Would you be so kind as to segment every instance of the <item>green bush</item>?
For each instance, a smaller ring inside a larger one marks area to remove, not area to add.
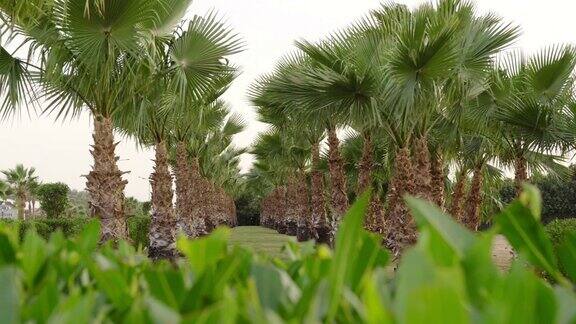
[[[19,238],[23,239],[24,235],[29,229],[33,229],[44,239],[49,239],[52,234],[58,231],[62,232],[65,238],[69,238],[79,234],[86,226],[90,222],[90,218],[84,217],[52,219],[41,219],[22,221],[1,221],[10,226],[19,228]],[[150,221],[150,217],[140,216],[128,217],[127,222],[131,240],[135,246],[148,247],[148,234]]]
[[[573,194],[576,192],[576,172],[569,179],[559,179],[558,177],[546,176],[536,176],[531,179],[531,183],[540,190],[542,198],[542,222],[546,224],[556,219],[563,219],[576,218],[576,195]],[[508,203],[515,199],[516,195],[515,184],[510,180],[500,191],[500,198],[504,203]],[[572,172],[576,171],[576,166],[571,167]]]
[[[576,218],[572,218],[570,219],[563,219],[555,220],[551,222],[545,226],[545,230],[552,242],[555,247],[558,247],[568,235],[570,233],[576,233]]]
[[[552,243],[554,250],[556,255],[560,255],[563,245],[566,241],[570,239],[571,235],[575,235],[576,231],[576,218],[570,219],[563,219],[555,220],[551,222],[545,226],[545,230]],[[561,263],[560,267],[561,271],[566,275],[568,275],[569,269],[566,269]],[[572,256],[576,259],[576,254]],[[576,253],[576,250],[573,252]]]
[[[56,218],[62,216],[66,210],[68,205],[68,195],[70,191],[69,187],[63,183],[47,183],[40,186],[37,191],[37,195],[42,207],[48,218]]]
[[[408,203],[420,231],[418,244],[404,252],[395,274],[388,271],[389,254],[380,246],[380,238],[363,230],[363,218],[370,196],[365,195],[348,211],[338,232],[334,252],[324,246],[316,247],[311,243],[288,245],[290,258],[284,261],[262,258],[245,249],[227,246],[228,229],[219,229],[207,237],[193,241],[180,239],[177,246],[184,257],[176,262],[152,262],[129,244],[122,242],[115,249],[110,245],[99,246],[99,222],[89,222],[80,235],[67,239],[54,234],[48,242],[30,230],[20,243],[11,227],[0,225],[0,275],[2,304],[0,318],[7,323],[17,322],[192,323],[365,323],[573,323],[576,319],[576,294],[573,288],[576,273],[569,273],[570,281],[559,272],[558,263],[575,270],[576,260],[560,253],[557,261],[552,251],[552,244],[533,213],[539,207],[533,198],[511,204],[495,220],[497,228],[523,257],[514,263],[509,272],[501,273],[492,262],[490,247],[495,233],[472,233],[424,201],[409,198]],[[572,250],[576,248],[575,240],[562,245]],[[537,276],[540,272],[546,273],[551,282]]]
[[[245,193],[235,200],[237,219],[239,226],[258,226],[260,223],[260,205],[259,200],[252,196]]]
[[[127,219],[128,227],[131,239],[133,244],[138,247],[148,247],[149,239],[150,217],[146,216],[134,216]]]

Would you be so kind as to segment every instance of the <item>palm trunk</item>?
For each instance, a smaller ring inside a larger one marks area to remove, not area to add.
[[[465,192],[464,193],[467,176],[466,178],[467,170],[464,168],[462,168],[457,176],[456,182],[454,188],[452,195],[452,198],[450,210],[450,214],[458,221],[462,221],[463,203]]]
[[[364,132],[364,141],[361,162],[360,160],[359,167],[359,171],[358,184],[356,192],[357,196],[361,195],[372,186],[372,175],[374,164],[374,156],[373,149],[374,151],[371,135],[369,132]]]
[[[371,199],[368,211],[368,216],[365,222],[365,228],[369,231],[380,234],[383,233],[383,229],[385,228],[384,219],[384,207],[381,199],[378,193],[374,192],[371,197]]]
[[[231,224],[229,225],[232,227],[236,227],[238,226],[237,211],[234,197],[230,196],[229,197],[229,208]]]
[[[359,171],[358,184],[356,192],[357,197],[359,197],[366,191],[372,187],[372,176],[374,165],[374,149],[371,134],[366,131],[363,136],[364,137],[364,141],[362,153],[362,157],[359,164]],[[382,205],[378,195],[374,193],[372,196],[365,220],[365,228],[370,231],[376,231],[377,226],[379,226],[379,219],[383,214]]]
[[[276,187],[271,193],[268,198],[267,202],[268,208],[267,208],[271,222],[271,224],[272,228],[276,230],[277,232],[282,233],[281,230],[281,225],[278,216],[279,187]]]
[[[190,215],[189,224],[193,237],[199,237],[207,234],[212,230],[208,228],[207,219],[211,202],[207,193],[208,187],[208,183],[202,176],[200,172],[200,166],[198,157],[193,157],[187,166],[189,171],[189,183],[188,188],[189,192],[189,198],[186,207],[186,213]]]
[[[407,208],[403,199],[404,195],[413,194],[415,189],[414,180],[414,169],[410,157],[410,152],[408,148],[402,148],[397,153],[395,159],[394,174],[391,180],[388,196],[388,208],[386,222],[386,227],[384,231],[386,246],[397,255],[407,246],[415,242],[417,238],[415,224]]]
[[[343,163],[339,148],[339,140],[336,133],[336,129],[331,126],[328,130],[329,160],[328,162],[329,166],[332,194],[331,198],[333,231],[338,226],[343,216],[346,212],[349,206],[347,195],[346,175],[345,175]]]
[[[312,230],[317,242],[321,244],[331,244],[330,239],[330,234],[331,230],[327,221],[324,181],[322,173],[318,170],[320,159],[319,143],[315,142],[312,146],[312,169],[311,194]]]
[[[149,236],[149,256],[153,259],[171,259],[176,256],[175,245],[175,238],[176,220],[172,204],[173,195],[172,186],[172,178],[168,165],[167,150],[165,142],[161,142],[156,144],[156,155],[154,172],[151,176],[152,196],[152,212]]]
[[[226,225],[228,220],[227,213],[227,200],[226,195],[227,195],[223,188],[218,185],[215,185],[216,194],[217,200],[217,204],[215,205],[216,209],[217,222],[217,226]]]
[[[479,163],[474,169],[472,181],[470,191],[466,203],[466,212],[464,216],[463,222],[469,229],[474,231],[478,230],[480,223],[480,213],[482,201],[482,189],[483,175],[484,163]]]
[[[296,181],[297,212],[297,221],[298,226],[297,231],[297,239],[301,242],[309,240],[311,236],[310,228],[311,222],[309,206],[309,199],[308,186],[305,175],[304,171],[297,172]]]
[[[277,187],[278,190],[276,195],[276,199],[274,201],[274,217],[275,215],[278,231],[278,232],[282,234],[286,234],[288,230],[286,215],[287,217],[287,203],[286,205],[287,197],[287,189],[285,186]]]
[[[199,206],[198,211],[199,218],[203,219],[205,224],[207,233],[211,232],[216,228],[216,224],[214,214],[215,194],[213,184],[207,179],[202,176],[199,180],[198,191],[198,199],[201,199]]]
[[[444,166],[442,153],[438,152],[432,158],[431,166],[432,194],[434,203],[438,206],[444,211],[445,205],[445,183]]]
[[[519,197],[522,191],[522,187],[524,183],[528,181],[527,167],[527,163],[526,159],[522,156],[520,156],[515,159],[515,179],[516,193],[517,197]]]
[[[24,220],[26,219],[25,215],[26,197],[25,192],[20,190],[19,190],[16,196],[17,214],[19,220]]]
[[[92,148],[91,153],[94,159],[94,164],[91,171],[87,177],[87,190],[90,196],[90,213],[92,217],[98,217],[101,221],[101,242],[108,241],[128,240],[128,234],[127,225],[124,213],[124,189],[127,183],[122,177],[122,173],[119,169],[117,163],[118,159],[115,155],[115,147],[112,123],[111,119],[100,116],[94,117],[94,132],[93,136],[94,144]]]
[[[415,181],[416,189],[415,194],[416,196],[426,200],[433,201],[430,155],[428,148],[427,136],[421,136],[415,140],[414,145],[415,145],[414,152]]]
[[[286,200],[286,211],[285,216],[286,220],[287,228],[286,234],[290,236],[296,236],[297,232],[297,217],[298,219],[297,211],[298,207],[297,192],[297,187],[295,177],[291,176],[288,181],[285,202]]]
[[[176,195],[176,214],[178,227],[189,237],[193,237],[190,224],[191,222],[191,215],[189,211],[189,201],[195,197],[191,195],[191,173],[188,164],[188,155],[185,142],[178,142],[176,149],[175,173]]]

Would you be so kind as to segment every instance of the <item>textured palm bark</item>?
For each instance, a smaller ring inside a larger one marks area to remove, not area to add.
[[[113,128],[111,119],[98,116],[94,117],[94,132],[93,136],[94,144],[91,151],[94,161],[91,172],[86,176],[87,180],[86,184],[89,197],[90,213],[92,217],[98,217],[101,221],[101,242],[110,241],[128,240],[128,232],[127,225],[124,213],[124,189],[127,183],[122,177],[123,173],[119,169],[117,164],[118,158],[115,154],[116,143],[114,141]]]
[[[478,230],[480,223],[480,213],[482,201],[482,192],[483,174],[484,164],[480,163],[474,168],[472,181],[468,197],[466,203],[466,211],[463,218],[463,222],[465,226],[474,231]]]
[[[458,174],[452,195],[450,213],[457,221],[462,221],[463,207],[463,203],[465,195],[465,186],[467,178],[466,176],[467,170],[463,168]]]
[[[519,197],[522,191],[522,185],[528,181],[527,162],[525,158],[521,156],[520,156],[515,159],[515,181],[516,193],[517,197]]]
[[[288,230],[287,219],[286,221],[287,209],[287,190],[286,186],[279,186],[277,191],[276,198],[274,201],[274,213],[277,225],[278,232],[282,234],[286,234]]]
[[[431,167],[431,176],[432,194],[433,202],[443,210],[445,209],[445,181],[444,166],[443,157],[441,153],[438,152],[432,156]]]
[[[24,220],[26,219],[25,210],[26,198],[26,194],[24,190],[18,190],[17,195],[16,193],[17,216],[19,220]]]
[[[227,194],[221,186],[215,185],[216,196],[217,200],[217,204],[215,205],[216,209],[216,220],[217,226],[226,225],[229,219],[228,212],[228,207],[229,205],[227,199]]]
[[[312,233],[317,243],[331,245],[330,236],[331,230],[327,219],[327,215],[325,193],[324,180],[321,171],[319,171],[320,157],[319,143],[317,142],[312,145],[312,161],[311,184],[311,203],[312,223],[311,227]]]
[[[204,220],[208,233],[212,232],[216,228],[217,224],[215,214],[215,204],[217,203],[217,199],[215,189],[213,184],[208,179],[202,178],[200,182],[202,202],[201,207],[201,216]]]
[[[342,158],[340,152],[339,146],[340,142],[337,136],[335,128],[329,128],[328,132],[329,158],[328,162],[330,175],[331,189],[332,224],[333,231],[336,230],[342,218],[346,212],[349,206],[347,191],[346,177]]]
[[[372,174],[374,166],[374,151],[371,134],[369,132],[365,132],[363,138],[364,136],[364,142],[363,146],[362,155],[359,165],[359,172],[358,183],[356,192],[357,196],[361,195],[372,186]]]
[[[414,155],[415,181],[415,189],[416,187],[415,195],[420,198],[433,201],[432,188],[431,166],[430,155],[428,148],[427,136],[421,136],[414,141]]]
[[[403,197],[408,194],[413,194],[415,189],[414,170],[410,156],[410,152],[408,148],[402,148],[396,153],[394,168],[394,174],[391,180],[388,196],[388,207],[386,221],[386,226],[384,230],[385,244],[397,257],[405,247],[414,243],[417,238],[415,224],[404,202]]]
[[[365,132],[363,136],[364,140],[362,155],[359,165],[359,171],[358,184],[356,190],[357,197],[361,196],[366,191],[372,186],[372,174],[374,166],[374,149],[371,135],[369,132]],[[367,214],[365,220],[365,227],[369,230],[373,230],[376,223],[376,218],[378,217],[375,213],[379,213],[383,212],[377,208],[377,201],[375,201],[377,195],[373,195],[371,199],[370,206],[367,211]]]
[[[188,154],[185,142],[178,142],[176,150],[176,161],[174,169],[176,189],[176,214],[178,227],[189,237],[194,237],[194,233],[192,233],[191,224],[192,217],[189,204],[192,204],[191,200],[195,198],[191,193],[192,186],[191,171],[188,161]]]
[[[297,232],[298,205],[297,188],[295,177],[292,176],[288,179],[287,188],[285,201],[286,211],[285,216],[287,229],[286,234],[290,236],[296,236]]]
[[[188,216],[188,226],[190,227],[191,237],[200,237],[209,233],[209,227],[206,221],[207,210],[211,202],[207,196],[207,182],[200,173],[200,169],[199,162],[197,157],[193,157],[188,164],[189,176],[189,183],[188,187],[189,193],[189,197],[186,203],[186,213]]]
[[[311,218],[310,211],[308,186],[305,173],[302,171],[297,173],[295,180],[296,182],[296,196],[297,202],[296,206],[297,210],[297,240],[301,242],[311,239],[311,233],[310,229],[311,225]]]
[[[166,144],[163,142],[156,144],[156,154],[154,171],[150,178],[152,190],[152,211],[149,235],[149,247],[148,249],[149,257],[153,259],[171,259],[176,257],[175,242],[176,218],[174,212],[172,202],[173,197],[172,184],[172,177],[169,169]]]
[[[271,207],[275,192],[274,190],[267,198],[266,201],[266,212],[267,226],[270,228],[277,230],[276,225],[275,217],[274,216],[272,207]]]
[[[226,212],[226,223],[229,227],[233,227],[237,226],[236,213],[235,201],[234,200],[230,195],[226,193],[225,197],[226,199],[226,204],[225,208]]]
[[[369,231],[380,234],[382,234],[385,227],[384,211],[384,207],[382,201],[380,197],[377,193],[373,193],[370,203],[367,217],[365,223],[365,228]]]

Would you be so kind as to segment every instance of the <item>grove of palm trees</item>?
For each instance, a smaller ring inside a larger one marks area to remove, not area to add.
[[[576,61],[576,52],[571,45],[553,45],[530,55],[511,48],[520,34],[520,28],[492,14],[478,14],[472,3],[460,1],[441,1],[435,4],[426,3],[414,8],[386,3],[363,18],[317,42],[297,41],[295,50],[280,61],[275,69],[255,82],[251,90],[251,97],[262,121],[270,125],[268,132],[260,136],[253,149],[257,159],[249,179],[268,188],[262,206],[262,221],[268,226],[294,236],[293,223],[305,228],[302,240],[324,237],[327,225],[331,234],[321,241],[330,242],[351,199],[371,188],[374,192],[365,224],[366,228],[381,235],[385,246],[397,252],[416,241],[416,228],[403,200],[404,195],[412,195],[434,202],[472,230],[479,230],[483,201],[489,190],[483,183],[497,181],[512,169],[518,195],[531,172],[542,172],[559,176],[567,173],[565,163],[574,143],[574,117],[573,72]]]
[[[1,172],[0,202],[13,200],[18,218],[0,223],[0,281],[8,287],[0,295],[0,317],[10,322],[227,322],[428,323],[513,322],[571,323],[576,317],[576,225],[566,221],[564,230],[544,228],[541,216],[552,204],[538,178],[567,184],[576,179],[569,165],[576,142],[576,106],[575,87],[576,47],[570,44],[544,44],[537,52],[526,52],[517,46],[522,27],[495,14],[478,10],[473,0],[427,0],[414,7],[388,1],[318,40],[296,39],[294,49],[279,59],[274,68],[251,82],[245,94],[264,129],[247,148],[236,143],[251,121],[225,99],[243,70],[236,60],[250,45],[215,11],[198,16],[187,0],[0,0],[0,114],[5,122],[24,112],[40,118],[66,122],[86,114],[92,121],[91,166],[86,166],[85,189],[88,196],[88,213],[73,236],[60,228],[43,236],[33,212],[24,212],[40,182],[35,169],[21,165]],[[151,209],[146,213],[145,247],[134,241],[129,220],[126,172],[120,165],[119,141],[134,141],[140,149],[153,151],[153,170],[149,176]],[[225,229],[244,225],[238,210],[241,197],[258,208],[260,229]],[[492,262],[493,245],[505,239],[513,251],[510,262],[500,269]],[[286,247],[269,255],[262,253],[268,245]],[[253,159],[249,170],[241,167],[241,157]],[[527,308],[511,298],[522,295]],[[52,190],[70,188],[59,182]]]

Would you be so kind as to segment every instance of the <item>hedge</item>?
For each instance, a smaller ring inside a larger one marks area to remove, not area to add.
[[[556,219],[563,219],[576,218],[576,175],[567,180],[559,179],[555,177],[543,176],[532,178],[530,183],[534,185],[540,190],[542,198],[542,222],[546,224]],[[501,201],[506,204],[510,202],[514,199],[516,194],[514,184],[510,182],[500,190]]]
[[[90,219],[86,217],[75,217],[74,218],[40,219],[18,221],[2,220],[2,223],[8,224],[12,226],[18,226],[20,239],[22,239],[27,231],[33,228],[42,238],[47,239],[56,231],[61,231],[65,237],[72,237],[77,235],[82,232],[89,222]],[[132,216],[127,219],[128,227],[131,240],[134,245],[144,247],[148,246],[148,234],[150,222],[150,218],[145,216]]]
[[[574,235],[576,232],[576,218],[569,219],[558,219],[551,222],[545,226],[545,230],[552,243],[555,254],[559,257],[560,250],[562,249],[562,245],[569,239],[569,235]],[[567,275],[569,271],[560,263],[560,269],[563,273]]]

